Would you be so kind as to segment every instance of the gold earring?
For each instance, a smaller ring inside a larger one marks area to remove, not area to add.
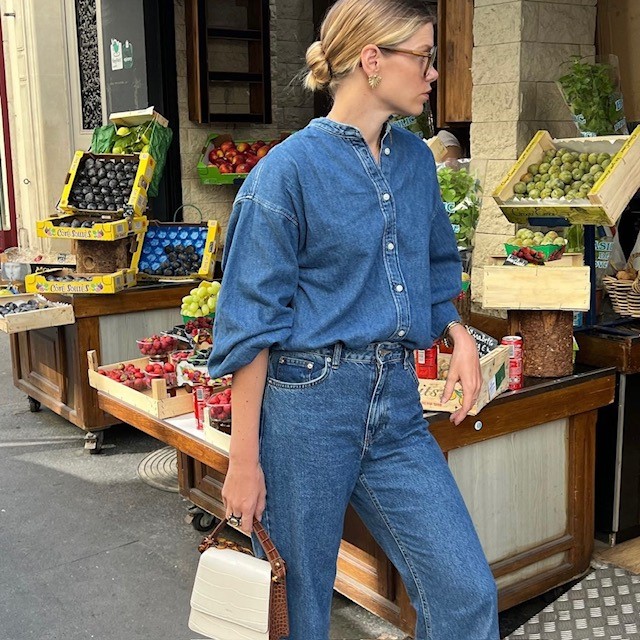
[[[368,81],[369,85],[372,89],[376,89],[380,84],[382,79],[378,74],[373,74],[369,76],[368,77]]]

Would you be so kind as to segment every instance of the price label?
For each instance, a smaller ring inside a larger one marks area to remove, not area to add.
[[[488,354],[498,346],[498,340],[487,334],[471,326],[467,326],[467,329],[474,338],[477,346],[480,357]]]

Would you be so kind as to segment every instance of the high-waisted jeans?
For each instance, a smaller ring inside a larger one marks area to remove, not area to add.
[[[398,570],[417,614],[416,640],[499,640],[496,586],[469,515],[441,450],[428,430],[420,404],[412,353],[398,344],[378,342],[360,350],[347,350],[339,344],[332,348],[302,352],[272,351],[269,358],[268,378],[263,401],[260,434],[260,458],[266,481],[266,509],[262,520],[287,565],[287,582],[290,622],[290,640],[328,640],[330,614],[337,559],[346,508],[350,502],[379,545]]]

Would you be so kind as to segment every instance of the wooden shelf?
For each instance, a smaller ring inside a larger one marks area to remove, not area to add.
[[[272,122],[271,104],[269,0],[245,0],[243,5],[246,9],[246,22],[235,28],[212,26],[217,0],[185,0],[189,118],[193,121],[204,124],[215,122],[231,122],[268,124]],[[246,86],[248,95],[246,112],[216,112],[215,105],[210,104],[210,86],[216,83],[234,83]],[[246,43],[247,53],[246,71],[224,71],[225,56],[221,55],[219,60],[212,60],[209,51],[209,43],[226,41],[228,46],[234,43]],[[214,66],[220,70],[212,71],[210,66]]]

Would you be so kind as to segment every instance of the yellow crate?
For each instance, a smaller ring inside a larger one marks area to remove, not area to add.
[[[106,220],[102,222],[95,222],[91,228],[84,228],[60,227],[59,223],[63,221],[70,222],[79,217],[96,220],[96,217],[69,214],[52,217],[41,221],[37,221],[36,226],[38,237],[48,238],[103,241],[113,241],[146,231],[148,224],[147,216],[121,218],[117,220]]]
[[[472,416],[477,415],[481,409],[498,395],[508,389],[509,381],[508,377],[509,373],[508,367],[509,363],[509,347],[500,345],[480,359],[483,382],[477,401],[468,413]],[[452,413],[461,408],[463,399],[461,383],[456,383],[452,397],[444,404],[440,402],[447,380],[431,379],[419,379],[419,389],[422,407],[428,411],[442,411]],[[438,354],[438,369],[440,370],[443,364],[448,362],[451,358],[450,354]]]
[[[551,267],[546,265],[536,266],[492,266],[488,265],[484,267],[482,307],[488,309],[527,310],[557,310],[588,311],[590,306],[590,267],[565,266]]]
[[[25,279],[25,288],[27,292],[46,294],[112,294],[136,285],[136,269],[125,269],[109,274],[87,274],[77,273],[70,269],[58,269],[27,275]],[[87,278],[87,280],[62,282],[47,280],[47,276],[62,276],[64,275],[73,275]]]
[[[146,210],[148,202],[147,193],[157,162],[147,153],[125,155],[107,154],[94,154],[80,150],[76,152],[67,176],[58,208],[64,212],[69,212],[87,214],[94,214],[113,213],[105,210],[99,210],[79,209],[70,203],[71,191],[76,178],[79,167],[84,158],[88,156],[116,160],[124,158],[139,162],[138,168],[127,204],[118,211],[131,210],[134,216],[142,216]]]
[[[205,280],[209,280],[213,278],[217,253],[220,244],[221,230],[219,223],[216,221],[208,221],[207,225],[208,227],[202,261],[197,276]]]
[[[640,125],[628,136],[614,136],[582,138],[553,139],[547,131],[538,131],[525,150],[493,193],[494,199],[509,221],[526,225],[531,217],[562,217],[574,224],[598,224],[612,226],[617,222],[625,208],[633,196],[640,188]],[[548,205],[543,202],[536,203],[513,200],[514,194],[513,187],[531,164],[538,164],[546,152],[562,147],[577,153],[605,152],[615,156],[600,178],[593,186],[584,200],[563,204],[559,201],[550,200]]]

